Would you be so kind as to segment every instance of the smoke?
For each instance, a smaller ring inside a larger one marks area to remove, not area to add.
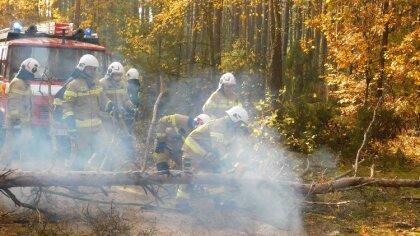
[[[286,150],[269,144],[258,143],[256,139],[239,138],[230,151],[233,153],[239,153],[236,160],[239,165],[243,165],[243,171],[239,170],[240,175],[244,182],[241,182],[240,190],[235,197],[243,208],[248,209],[250,214],[255,215],[259,221],[268,223],[273,226],[279,229],[284,230],[292,234],[302,234],[301,209],[300,207],[302,199],[300,192],[286,185],[280,185],[281,182],[290,182],[299,183],[300,181],[293,171],[294,161],[288,157]],[[248,181],[250,180],[260,180],[258,181]]]

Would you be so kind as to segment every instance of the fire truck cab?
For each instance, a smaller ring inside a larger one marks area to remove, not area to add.
[[[50,135],[52,99],[55,94],[60,90],[75,68],[80,58],[85,54],[91,54],[97,57],[100,63],[99,73],[105,72],[106,65],[108,62],[108,57],[105,48],[99,45],[98,38],[90,37],[86,37],[83,31],[79,30],[74,33],[72,23],[59,23],[49,22],[27,28],[23,33],[18,30],[6,29],[0,31],[0,80],[1,88],[0,121],[2,125],[2,134],[4,125],[4,118],[7,112],[7,97],[5,92],[8,85],[18,71],[22,61],[28,58],[35,58],[41,65],[41,73],[37,74],[34,80],[30,82],[32,93],[32,127],[39,130],[46,135]]]

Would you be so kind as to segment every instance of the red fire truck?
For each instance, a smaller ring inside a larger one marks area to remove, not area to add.
[[[42,130],[45,134],[49,134],[49,129],[51,126],[51,119],[50,112],[52,97],[55,93],[61,89],[63,85],[75,68],[81,56],[85,54],[91,54],[97,57],[100,63],[100,72],[104,72],[108,59],[105,48],[99,45],[99,40],[95,37],[86,37],[83,30],[79,30],[74,34],[72,23],[57,23],[51,22],[29,27],[26,30],[18,24],[15,23],[12,29],[0,30],[0,70],[1,96],[0,121],[3,125],[3,117],[5,117],[7,99],[5,95],[5,89],[18,71],[22,61],[29,57],[34,58],[45,68],[44,73],[36,75],[34,80],[30,82],[32,93],[32,127]],[[85,33],[90,33],[89,28]]]

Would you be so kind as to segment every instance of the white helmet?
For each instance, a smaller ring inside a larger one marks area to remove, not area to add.
[[[248,123],[248,114],[246,110],[240,106],[235,106],[226,111],[226,112],[230,118],[234,123],[241,122]]]
[[[123,65],[119,62],[112,62],[108,67],[107,74],[109,75],[118,74],[123,75],[124,73],[124,69]]]
[[[135,79],[139,80],[139,73],[137,69],[133,68],[132,68],[128,70],[126,74],[126,76],[127,80]]]
[[[35,73],[39,71],[40,67],[40,65],[38,61],[32,58],[27,58],[29,59],[25,59],[21,64],[21,68],[26,70],[34,75],[35,75]]]
[[[194,119],[193,124],[194,128],[198,128],[197,127],[202,125],[210,121],[210,116],[206,114],[201,114],[197,116]]]
[[[77,66],[75,67],[78,69],[82,71],[88,66],[95,67],[99,67],[99,63],[96,57],[90,54],[86,54],[81,57]]]
[[[220,79],[219,84],[222,85],[227,84],[236,85],[236,81],[235,76],[231,73],[226,73],[222,75]]]

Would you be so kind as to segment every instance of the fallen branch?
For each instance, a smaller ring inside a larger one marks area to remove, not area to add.
[[[237,186],[252,184],[256,186],[275,188],[282,186],[291,188],[302,193],[319,194],[323,194],[337,191],[351,187],[373,186],[378,187],[390,187],[394,188],[407,187],[420,188],[420,180],[400,179],[387,179],[363,177],[349,177],[321,183],[307,184],[302,184],[297,182],[268,180],[263,178],[242,178],[230,175],[205,174],[191,175],[178,171],[171,171],[172,175],[163,175],[153,172],[153,173],[137,171],[133,172],[83,172],[71,171],[69,172],[50,173],[26,172],[14,172],[1,179],[0,184],[0,188],[4,189],[16,187],[48,186],[89,186],[93,187],[108,186],[118,186],[135,185],[142,186],[168,184],[195,184],[214,185]]]
[[[48,190],[46,190],[45,193],[47,193],[55,195],[73,199],[77,200],[90,202],[100,204],[105,204],[109,205],[111,204],[115,205],[130,206],[138,206],[142,208],[143,209],[156,209],[157,207],[150,204],[139,203],[125,202],[105,201],[97,200],[86,198],[81,197],[68,194],[60,192]]]
[[[350,203],[350,201],[344,201],[332,203],[333,202],[318,202],[304,201],[305,204],[316,205],[323,205],[332,206],[330,205],[334,206],[338,206]]]
[[[9,189],[5,188],[0,188],[0,190],[3,194],[9,198],[14,202],[15,206],[23,207],[29,209],[46,214],[50,214],[49,212],[40,208],[34,206],[30,204],[24,203],[17,199],[17,198]]]

